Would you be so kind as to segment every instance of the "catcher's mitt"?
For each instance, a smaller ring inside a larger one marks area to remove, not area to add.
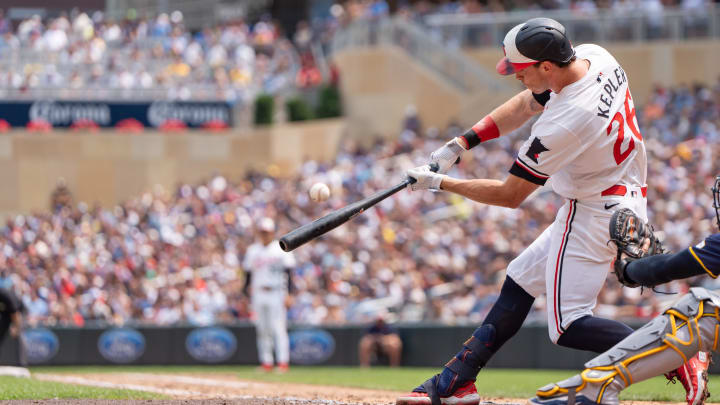
[[[625,277],[625,269],[630,262],[645,257],[663,253],[664,251],[661,243],[654,234],[652,227],[647,224],[641,219],[631,210],[627,208],[623,208],[614,212],[611,218],[609,226],[610,239],[617,247],[617,256],[613,264],[614,272],[620,283],[629,287],[637,287],[640,286]]]

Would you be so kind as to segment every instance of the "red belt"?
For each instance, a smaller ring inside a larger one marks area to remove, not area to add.
[[[614,185],[601,192],[601,196],[609,196],[613,195],[620,196],[625,196],[627,192],[627,187],[623,185]],[[643,197],[647,197],[647,186],[641,187],[641,192]]]

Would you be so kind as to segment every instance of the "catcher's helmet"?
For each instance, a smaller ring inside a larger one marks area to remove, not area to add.
[[[720,175],[718,175],[715,180],[714,184],[712,188],[713,196],[713,206],[715,210],[718,227],[720,227]]]
[[[503,42],[505,57],[497,63],[496,70],[503,75],[509,75],[542,61],[552,61],[560,63],[569,62],[576,53],[567,37],[565,27],[555,20],[548,18],[534,18],[512,28],[506,35]]]

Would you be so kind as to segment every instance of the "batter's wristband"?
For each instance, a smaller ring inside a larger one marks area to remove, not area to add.
[[[461,136],[465,141],[467,145],[467,149],[471,149],[481,143],[493,139],[498,138],[500,134],[498,127],[490,115],[487,115],[470,129],[465,134]]]

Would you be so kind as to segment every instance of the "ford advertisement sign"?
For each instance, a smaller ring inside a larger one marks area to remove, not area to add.
[[[59,341],[54,332],[44,328],[36,328],[23,331],[22,336],[28,363],[31,364],[40,364],[48,362],[56,355],[59,349]]]
[[[335,346],[334,338],[326,331],[319,329],[311,329],[307,330],[294,331],[289,335],[290,343],[290,357],[292,363],[309,365],[322,363],[331,357],[334,352]]]
[[[195,329],[187,336],[185,344],[187,352],[196,360],[208,363],[216,363],[225,361],[232,357],[236,350],[237,346],[237,341],[235,337],[231,332],[224,328],[218,327],[204,327],[206,328]]]
[[[125,103],[96,101],[76,101],[38,100],[27,102],[0,102],[0,118],[6,121],[13,127],[24,127],[31,121],[41,120],[46,121],[54,127],[69,127],[80,121],[92,121],[100,127],[114,127],[118,122],[131,118],[137,120],[146,127],[158,127],[170,120],[182,121],[188,128],[202,128],[205,124],[222,122],[228,127],[232,126],[232,105],[224,102],[194,102],[164,101]]]
[[[109,361],[122,364],[130,363],[138,359],[145,352],[145,338],[141,333],[133,329],[125,328],[118,328],[106,331],[98,338],[98,349],[103,357]]]

